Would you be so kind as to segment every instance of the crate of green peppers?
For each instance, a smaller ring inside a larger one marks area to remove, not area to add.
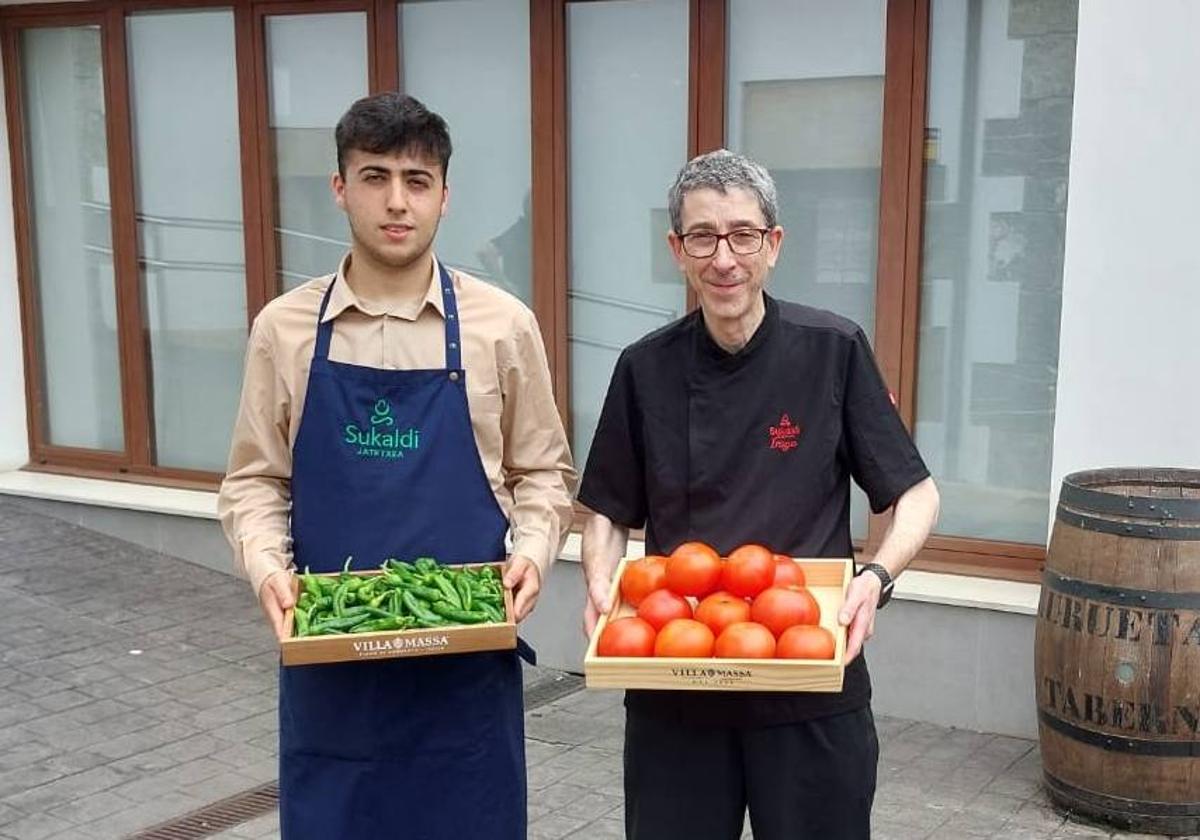
[[[296,576],[297,604],[285,617],[289,635],[281,644],[283,665],[296,665],[511,649],[516,648],[516,629],[512,614],[512,593],[502,585],[502,564],[441,565],[429,557],[407,562],[388,558],[377,570],[350,572],[348,560],[341,573],[322,574],[304,573]]]

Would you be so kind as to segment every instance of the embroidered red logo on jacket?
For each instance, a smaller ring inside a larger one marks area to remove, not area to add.
[[[788,414],[784,413],[781,418],[778,425],[769,427],[770,449],[786,452],[798,447],[798,438],[801,433],[801,427],[792,423]]]

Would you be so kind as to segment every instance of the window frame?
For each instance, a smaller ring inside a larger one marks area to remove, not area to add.
[[[367,15],[368,90],[403,89],[399,0],[134,0],[87,0],[76,3],[43,3],[0,7],[0,23],[12,181],[16,250],[31,469],[209,489],[219,484],[220,473],[155,466],[150,373],[137,248],[132,138],[126,43],[126,17],[144,11],[228,8],[234,13],[248,324],[279,291],[274,151],[269,130],[266,17],[359,10]],[[125,450],[106,452],[52,445],[47,441],[29,201],[19,45],[24,28],[98,25],[101,33]],[[924,184],[923,156],[929,56],[929,0],[885,0],[887,13],[874,350],[903,420],[911,430],[915,416]],[[532,307],[542,328],[559,414],[570,424],[568,325],[569,249],[566,71],[566,3],[595,0],[529,0],[531,129]],[[689,0],[688,156],[724,146],[729,19],[726,0]],[[1039,579],[1046,546],[934,535],[914,563],[914,568],[1031,581]],[[867,540],[855,550],[874,553],[885,535],[890,515],[871,516]],[[586,519],[587,509],[577,505],[576,527]],[[698,304],[690,288],[686,298],[689,311]]]

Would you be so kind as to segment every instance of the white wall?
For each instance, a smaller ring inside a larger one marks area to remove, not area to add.
[[[1200,189],[1200,111],[1200,53],[1195,46],[1195,33],[1200,30],[1200,5],[1190,0],[1156,0],[1154,4],[1080,3],[1065,259],[1057,413],[1052,470],[1051,511],[1063,476],[1073,470],[1110,465],[1163,465],[1200,467],[1200,217],[1196,198]]]
[[[11,173],[6,121],[0,120],[0,471],[25,464],[29,458],[21,332],[11,189]],[[0,104],[4,97],[4,88],[0,84]]]

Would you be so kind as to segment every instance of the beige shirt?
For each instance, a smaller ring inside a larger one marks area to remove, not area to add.
[[[249,337],[242,394],[226,475],[217,502],[222,525],[234,550],[235,568],[250,580],[256,593],[269,575],[292,564],[289,520],[292,449],[302,417],[321,301],[331,281],[337,277],[323,320],[335,319],[329,355],[330,360],[384,369],[445,368],[444,317],[440,283],[431,282],[425,298],[414,308],[380,308],[358,300],[344,279],[348,256],[336,274],[318,278],[269,302],[255,319]],[[486,477],[511,527],[512,552],[534,560],[544,577],[570,529],[576,473],[554,400],[543,342],[533,313],[516,298],[466,274],[451,271],[458,307],[470,419]]]

